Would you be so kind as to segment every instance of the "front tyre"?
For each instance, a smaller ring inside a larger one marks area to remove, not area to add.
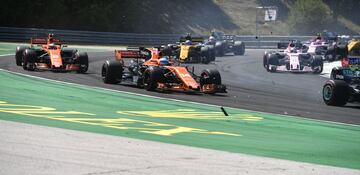
[[[320,74],[323,70],[323,60],[321,56],[317,55],[315,56],[313,56],[313,60],[312,64],[311,68],[312,67],[314,75],[315,74]]]
[[[77,59],[79,66],[79,70],[76,71],[79,73],[83,73],[87,72],[89,65],[88,56],[86,52],[82,52],[84,53],[78,53],[77,55]]]
[[[158,83],[163,82],[164,82],[164,72],[162,68],[156,66],[152,66],[152,67],[147,68],[144,73],[143,82],[144,88],[148,91],[153,91],[158,87]]]
[[[349,98],[349,87],[347,83],[345,81],[341,80],[329,80],[324,84],[322,93],[323,95],[323,100],[325,103],[325,104],[333,106],[344,106],[347,102]]]
[[[239,41],[235,41],[233,49],[234,54],[237,55],[244,55],[245,51],[245,44],[243,42]]]
[[[22,66],[24,70],[33,71],[35,69],[34,64],[36,60],[36,52],[33,50],[29,49],[25,49],[23,53],[22,62],[23,63]]]

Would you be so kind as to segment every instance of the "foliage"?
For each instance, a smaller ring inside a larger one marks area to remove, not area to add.
[[[184,33],[193,31],[199,29],[209,30],[215,26],[228,29],[237,29],[236,25],[232,23],[230,18],[215,4],[210,0],[198,0],[191,2],[180,0],[85,0],[37,0],[33,1],[11,0],[2,0],[2,6],[0,6],[0,26],[9,27],[25,27],[44,28],[93,31],[113,32],[136,33]],[[204,20],[206,16],[207,20]]]
[[[297,0],[291,7],[288,19],[289,25],[289,30],[291,34],[300,35],[313,35],[325,29],[330,20],[328,16],[326,7],[321,0]]]

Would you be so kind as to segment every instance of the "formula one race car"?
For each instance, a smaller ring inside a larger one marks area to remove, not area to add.
[[[222,32],[217,31],[213,31],[211,34],[211,36],[209,38],[210,41],[214,40],[213,43],[216,53],[217,56],[222,56],[226,54],[227,53],[233,52],[235,56],[236,55],[244,55],[245,51],[245,46],[244,42],[237,40],[236,36],[234,35],[226,35]]]
[[[265,51],[263,58],[263,65],[266,70],[270,72],[282,71],[299,72],[312,72],[318,74],[322,72],[323,68],[323,61],[322,56],[318,55],[314,55],[307,53],[302,53],[301,49],[302,45],[297,42],[291,41],[288,46],[284,51]],[[278,47],[280,46],[282,45],[278,45]]]
[[[88,69],[88,57],[87,52],[81,53],[75,49],[64,48],[67,46],[61,44],[60,40],[53,38],[53,34],[49,34],[47,39],[45,38],[32,38],[30,47],[26,46],[17,46],[16,51],[15,57],[17,66],[22,66],[24,70],[30,70],[28,71],[37,70],[41,70],[64,71],[76,71],[79,73],[85,73]]]
[[[350,36],[346,35],[341,35],[337,38],[336,42],[332,42],[331,46],[330,44],[328,48],[328,49],[325,54],[325,60],[329,61],[329,62],[333,61],[337,61],[342,59],[342,58],[346,57],[347,52],[348,50],[347,46],[348,42],[350,42],[351,39]]]
[[[312,55],[319,55],[323,57],[323,59],[325,59],[325,55],[328,49],[328,45],[329,46],[326,42],[320,40],[316,40],[305,44],[303,44],[302,49],[301,49],[303,53],[308,53]]]
[[[178,61],[181,63],[200,63],[207,64],[215,60],[215,51],[213,46],[204,44],[203,41],[204,39],[201,37],[192,37],[188,36],[186,37],[181,37],[180,40],[179,45],[171,45],[164,47],[163,46],[163,50],[164,56],[169,56],[173,57]]]
[[[186,67],[176,66],[170,61],[168,57],[162,57],[161,49],[157,48],[141,48],[128,48],[124,50],[115,50],[115,60],[108,60],[103,64],[101,74],[104,82],[110,84],[115,84],[120,83],[142,87],[149,91],[152,91],[157,89],[164,90],[182,91],[189,92],[201,92],[210,94],[219,93],[226,93],[226,86],[222,85],[220,73],[216,70],[210,69],[203,70],[199,76],[195,75],[194,72],[189,72]],[[123,59],[130,58],[132,59],[129,64],[125,63],[130,61]]]
[[[323,87],[323,98],[324,102],[328,105],[338,106],[342,106],[349,102],[360,102],[360,41],[351,41],[348,45],[348,56],[342,59],[342,66],[333,68],[330,75],[330,80],[326,81]]]

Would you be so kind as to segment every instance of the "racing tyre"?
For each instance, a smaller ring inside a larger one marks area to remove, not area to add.
[[[25,46],[17,46],[15,55],[16,63],[17,66],[22,66],[23,56],[23,52],[26,50],[24,49],[29,49],[29,47]]]
[[[164,82],[164,78],[163,69],[159,67],[154,66],[146,69],[144,73],[143,82],[144,88],[148,91],[153,91],[158,87],[158,83],[160,82]]]
[[[201,87],[206,84],[210,84],[221,85],[221,77],[219,72],[217,71],[219,70],[213,69],[205,69],[207,70],[203,70],[200,76],[200,85]]]
[[[79,70],[76,71],[79,73],[83,73],[87,72],[89,64],[88,61],[88,56],[86,52],[82,53],[79,53],[77,56],[78,63],[80,67]]]
[[[313,56],[313,60],[312,65],[313,73],[316,74],[320,74],[323,70],[323,60],[321,56],[317,55],[315,56]]]
[[[349,87],[347,83],[345,81],[341,80],[329,80],[324,84],[322,93],[323,95],[323,100],[325,103],[325,104],[333,106],[344,106],[347,102],[349,98]]]
[[[244,43],[240,41],[236,41],[234,44],[233,51],[235,55],[244,55],[245,51],[245,45]]]
[[[120,83],[122,78],[123,72],[123,64],[120,62],[113,60],[110,61],[108,60],[103,64],[101,73],[103,82],[109,84],[115,84]]]
[[[275,54],[269,54],[267,61],[266,68],[268,72],[276,72],[276,66],[280,64],[279,63],[278,56]],[[274,66],[271,66],[272,65]]]
[[[23,63],[22,65],[24,70],[32,71],[36,68],[34,68],[34,64],[36,60],[36,52],[33,50],[29,49],[25,49],[23,53],[23,57],[22,61]]]
[[[269,55],[272,54],[267,52],[267,51],[265,51],[263,57],[263,66],[266,70],[267,67],[267,62],[268,64]]]
[[[208,46],[209,50],[210,54],[209,52],[210,56],[210,61],[215,61],[216,57],[216,53],[215,49],[213,45],[210,45]]]
[[[216,42],[215,46],[215,50],[216,56],[220,56],[220,57],[224,55],[224,51],[223,44],[222,42]]]
[[[211,54],[209,48],[210,47],[204,46],[206,47],[202,47],[201,50],[201,55],[200,53],[201,57],[201,63],[205,64],[209,64],[211,60]]]
[[[72,58],[76,57],[78,52],[77,49],[66,48],[62,48],[61,50],[61,54],[62,58],[66,57],[68,58]]]

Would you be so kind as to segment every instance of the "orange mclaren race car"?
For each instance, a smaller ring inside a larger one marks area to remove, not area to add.
[[[64,71],[76,71],[79,73],[85,73],[88,69],[88,56],[86,52],[82,53],[79,52],[75,49],[66,48],[66,46],[61,44],[60,40],[53,38],[53,34],[49,34],[47,38],[32,38],[31,41],[30,47],[26,46],[18,46],[16,49],[15,59],[18,66],[22,66],[24,70],[30,70],[28,71],[37,70],[41,70]]]
[[[226,86],[221,84],[221,78],[219,73],[217,70],[209,69],[203,70],[200,75],[196,75],[188,71],[186,67],[179,66],[175,66],[173,62],[169,61],[169,57],[162,57],[161,48],[135,48],[137,49],[128,48],[123,50],[115,50],[115,60],[107,60],[102,67],[102,78],[105,83],[114,84],[120,83],[133,85],[144,88],[149,91],[152,91],[157,89],[164,90],[182,91],[189,92],[201,92],[210,94],[219,93],[226,93]],[[130,60],[124,60],[124,58],[133,58]]]

